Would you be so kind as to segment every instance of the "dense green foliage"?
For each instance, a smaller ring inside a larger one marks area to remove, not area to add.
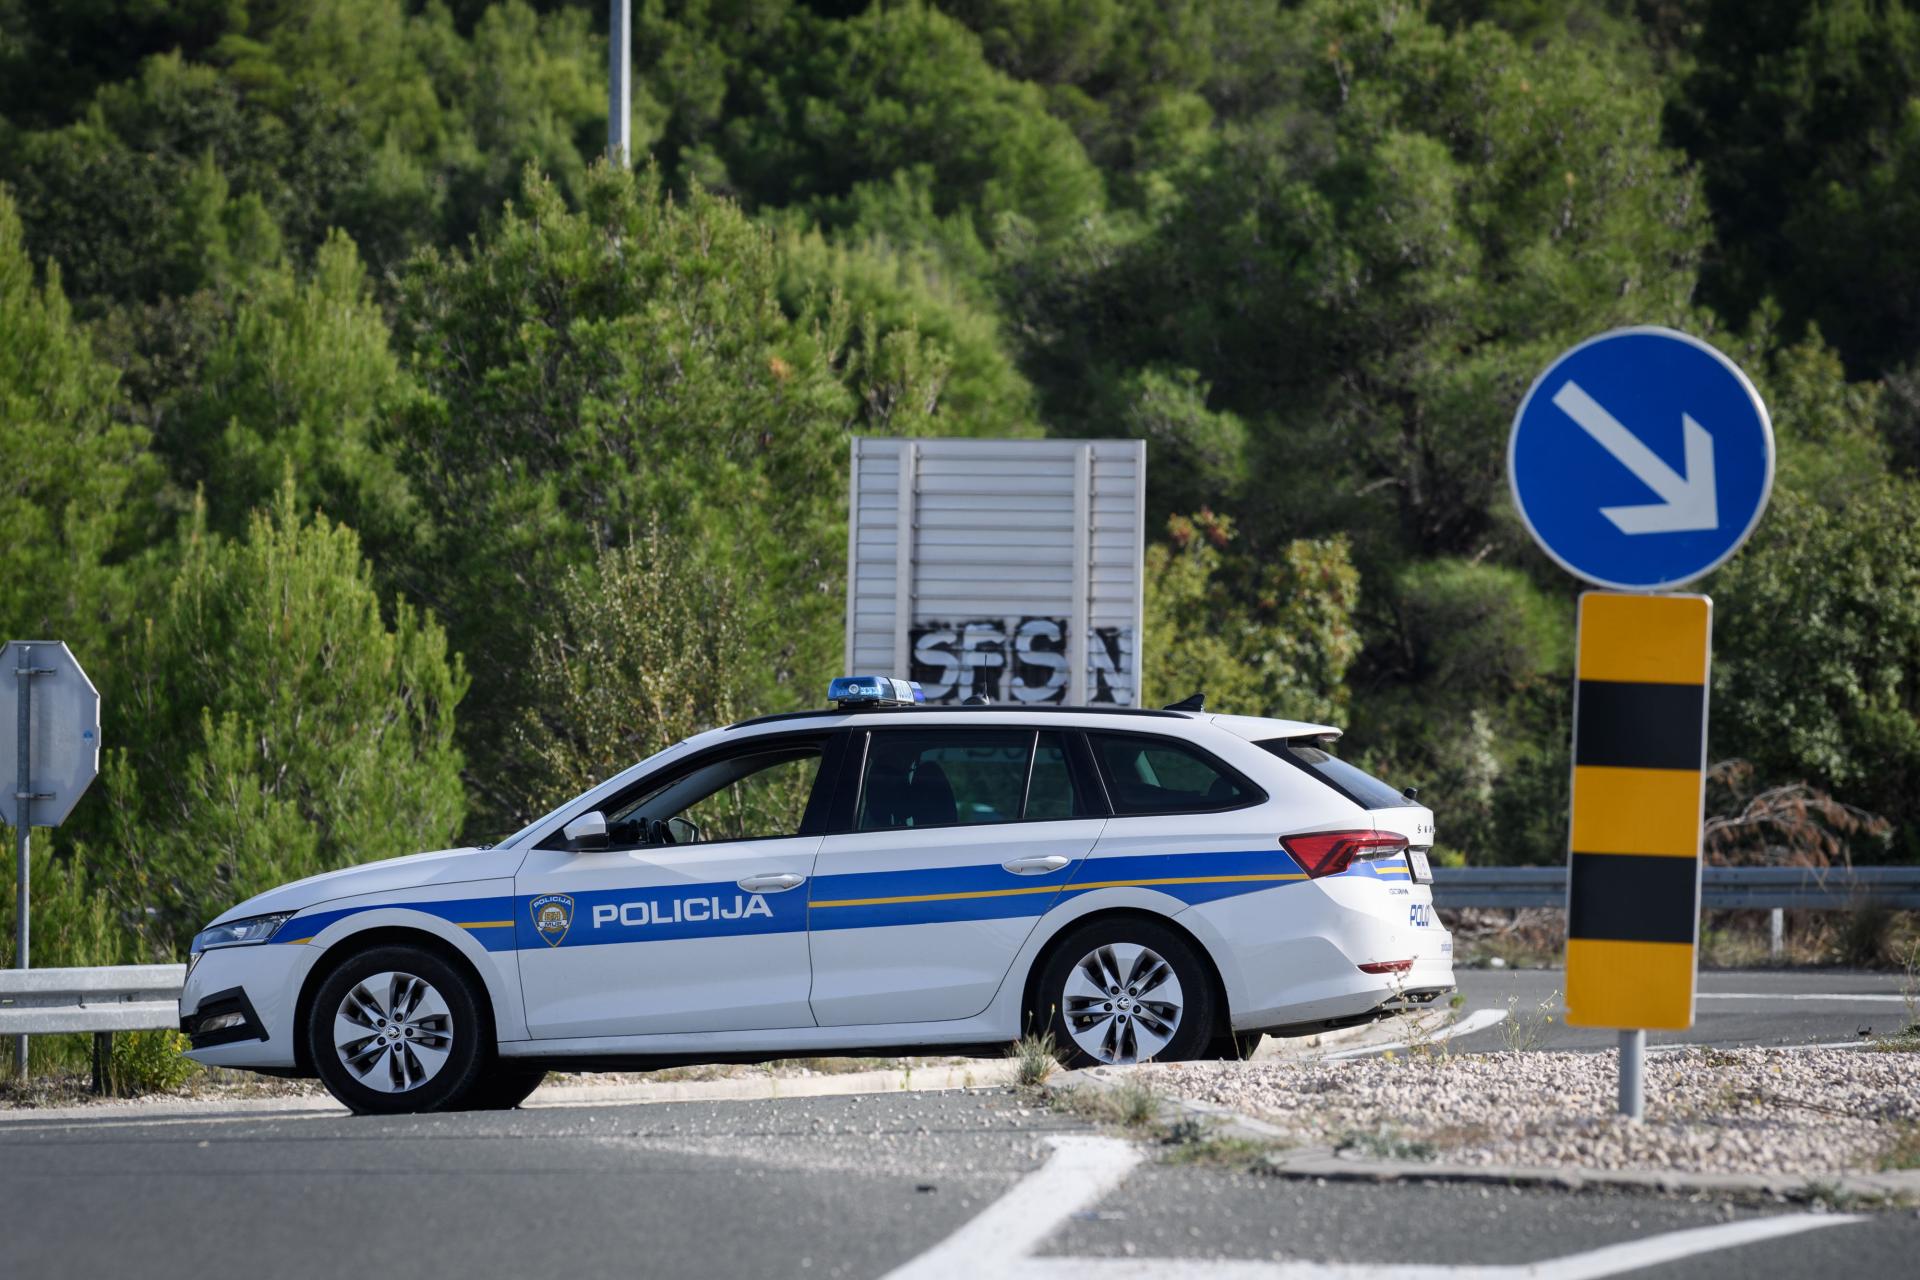
[[[551,803],[554,797],[576,795],[622,769],[716,723],[730,722],[752,698],[749,642],[739,614],[736,585],[726,573],[710,574],[656,523],[628,543],[606,549],[591,568],[571,567],[558,585],[552,620],[535,640],[527,675],[530,696],[514,735],[515,754],[524,764],[512,797],[525,811]]]
[[[273,881],[383,852],[497,833],[542,801],[706,718],[810,702],[839,650],[846,443],[852,433],[1131,436],[1150,449],[1149,694],[1348,724],[1350,751],[1436,806],[1445,842],[1479,860],[1551,859],[1563,841],[1573,585],[1531,547],[1505,496],[1502,447],[1513,406],[1547,357],[1613,324],[1670,323],[1721,344],[1763,387],[1781,438],[1776,507],[1749,549],[1706,585],[1721,605],[1712,755],[1750,761],[1754,786],[1809,783],[1892,820],[1892,856],[1920,854],[1920,504],[1920,19],[1904,0],[888,0],[870,5],[757,0],[635,5],[635,170],[604,166],[605,5],[559,0],[97,0],[56,6],[0,0],[0,523],[14,569],[0,581],[0,626],[69,639],[107,696],[110,769],[62,837],[49,892],[106,904],[139,952],[166,953],[209,911]],[[648,680],[724,651],[730,674],[693,706],[661,703]],[[602,684],[634,711],[631,725],[587,714]]]

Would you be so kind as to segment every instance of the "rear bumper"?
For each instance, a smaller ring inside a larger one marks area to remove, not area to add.
[[[1404,1005],[1426,1003],[1453,989],[1452,939],[1432,909],[1430,891],[1423,886],[1391,885],[1375,879],[1335,877],[1195,905],[1176,917],[1206,945],[1219,968],[1235,1031],[1281,1031],[1299,1035],[1356,1023]],[[1367,973],[1359,965],[1413,961],[1401,972]]]

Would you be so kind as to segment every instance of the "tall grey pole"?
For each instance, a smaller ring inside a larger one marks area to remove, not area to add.
[[[1644,1109],[1644,1075],[1646,1034],[1645,1030],[1620,1030],[1619,1035],[1619,1112],[1634,1121],[1642,1120]]]
[[[29,968],[29,862],[32,794],[30,757],[31,743],[31,698],[33,669],[31,646],[23,646],[19,652],[16,672],[17,700],[16,854],[17,860],[16,927],[15,968]],[[22,1083],[27,1079],[29,1041],[25,1034],[16,1037],[15,1054],[16,1076]]]
[[[608,148],[611,161],[622,167],[630,167],[632,162],[631,131],[631,43],[630,0],[610,0],[610,33]]]

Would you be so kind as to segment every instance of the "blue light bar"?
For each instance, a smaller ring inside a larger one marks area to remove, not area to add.
[[[925,696],[918,682],[882,676],[842,676],[831,681],[829,689],[829,701],[838,707],[845,708],[856,706],[904,706],[924,702]]]

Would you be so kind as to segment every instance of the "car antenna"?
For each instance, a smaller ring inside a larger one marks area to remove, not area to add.
[[[1204,692],[1195,692],[1184,700],[1168,705],[1163,709],[1171,711],[1202,712],[1205,708],[1205,697]]]
[[[963,700],[961,705],[974,706],[990,705],[992,700],[988,695],[982,692],[977,692]]]

